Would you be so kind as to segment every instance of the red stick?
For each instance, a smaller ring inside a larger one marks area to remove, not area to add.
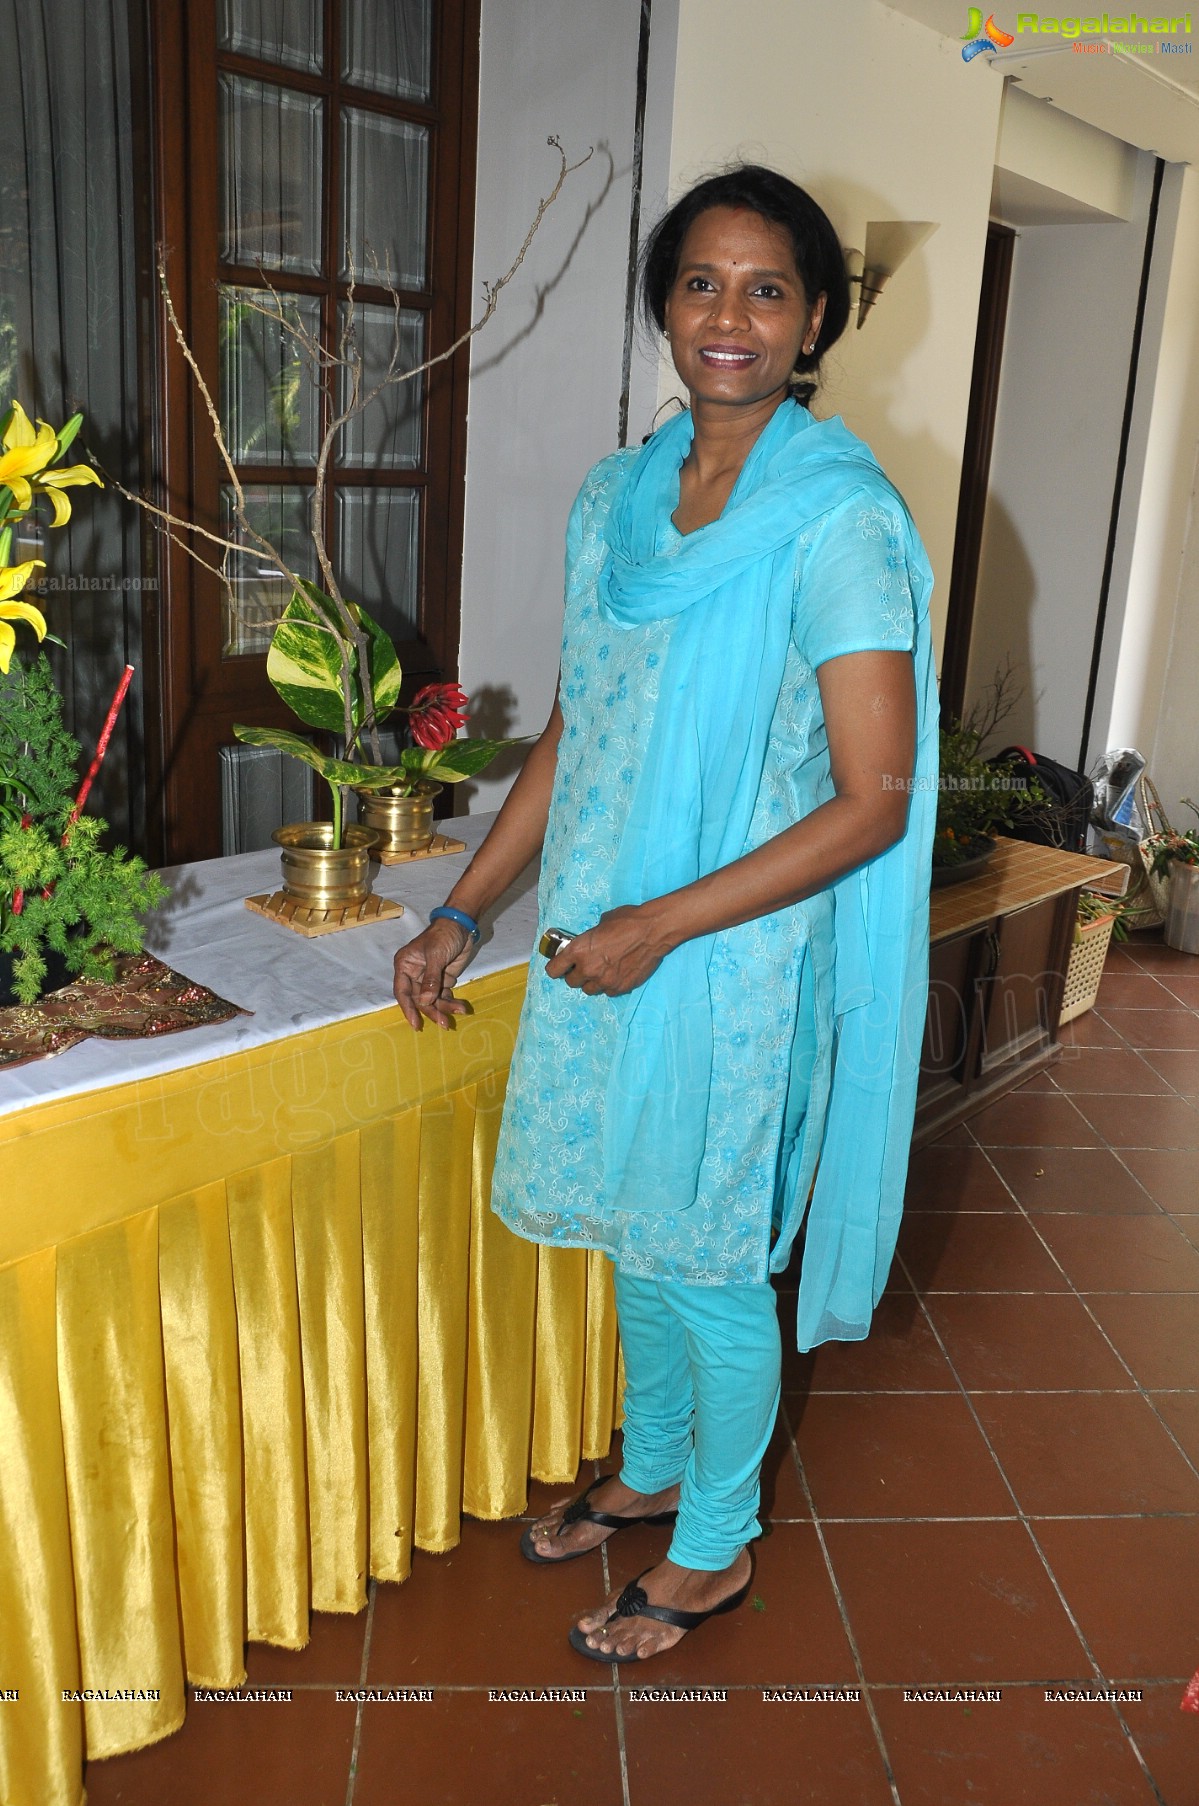
[[[19,915],[23,912],[25,893],[24,887],[19,886],[14,889],[12,901],[12,912],[14,916]],[[21,817],[20,826],[23,831],[28,831],[32,824],[32,816],[26,811]]]
[[[119,682],[102,729],[95,754],[80,788],[68,819],[68,827],[77,820],[82,811],[93,783],[107,750],[114,726],[134,672],[134,667],[127,665]]]

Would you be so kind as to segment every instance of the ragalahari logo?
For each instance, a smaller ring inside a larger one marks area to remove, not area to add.
[[[1010,47],[1015,41],[1014,37],[997,26],[993,15],[988,16],[984,25],[980,7],[970,7],[968,29],[963,39],[962,57],[967,64],[983,52]]]

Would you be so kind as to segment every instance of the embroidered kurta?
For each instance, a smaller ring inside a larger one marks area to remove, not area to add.
[[[603,1249],[624,1269],[649,1277],[699,1284],[750,1283],[785,1265],[799,1226],[823,1132],[834,1053],[837,995],[834,892],[830,890],[715,936],[709,968],[714,1035],[706,1140],[695,1195],[651,1198],[636,1212],[605,1204],[602,1163],[605,1103],[620,1027],[618,1000],[589,996],[545,975],[543,959],[533,958],[493,1179],[493,1207],[512,1230],[538,1242]],[[614,628],[600,605],[609,508],[639,451],[604,459],[586,479],[568,524],[566,600],[560,690],[563,723],[539,886],[539,923],[581,933],[612,906],[612,873],[653,730],[661,673],[678,617]],[[790,642],[745,853],[781,832],[834,795],[817,672],[828,659],[863,650],[912,650],[915,630],[906,551],[910,527],[899,501],[883,491],[851,495],[796,537]],[[814,1012],[816,1055],[800,1069],[794,1057],[801,993]],[[658,551],[669,557],[685,543],[665,513],[658,525]]]

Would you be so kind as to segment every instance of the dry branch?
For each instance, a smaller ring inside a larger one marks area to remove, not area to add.
[[[444,350],[410,368],[402,368],[402,298],[392,278],[373,286],[385,287],[395,315],[391,353],[385,375],[363,394],[364,357],[353,327],[357,271],[350,259],[350,278],[336,350],[328,350],[299,320],[287,317],[278,293],[263,273],[262,281],[274,304],[270,306],[239,289],[238,304],[276,324],[303,353],[309,377],[322,396],[325,426],[314,469],[310,535],[322,584],[335,609],[340,632],[322,622],[337,644],[341,666],[344,712],[345,759],[350,759],[363,733],[369,736],[373,761],[381,762],[367,635],[340,590],[325,539],[323,501],[326,476],[339,433],[388,389],[411,381],[450,359],[489,324],[502,293],[520,270],[543,220],[560,195],[567,178],[590,160],[594,150],[570,164],[557,135],[546,140],[559,155],[559,170],[551,190],[540,202],[514,259],[502,276],[483,285],[484,306],[478,318]],[[166,247],[158,246],[157,271],[167,321],[199,392],[234,497],[232,510],[241,538],[234,540],[175,513],[124,487],[104,471],[105,478],[121,495],[144,510],[162,534],[220,579],[233,618],[239,615],[229,561],[254,548],[294,593],[304,594],[304,582],[249,518],[245,495],[215,401],[181,325],[168,282]],[[355,654],[364,707],[364,722],[355,731],[352,712],[352,673]],[[184,538],[191,534],[223,552],[219,566],[208,561]],[[335,391],[342,379],[347,385],[339,406]]]

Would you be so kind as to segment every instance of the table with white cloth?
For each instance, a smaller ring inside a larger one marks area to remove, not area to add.
[[[617,1405],[619,1359],[608,1262],[582,1250],[543,1249],[514,1237],[488,1210],[489,1178],[537,913],[531,872],[503,900],[460,989],[473,1008],[451,1031],[412,1032],[391,1000],[392,958],[463,871],[468,852],[381,870],[375,890],[405,904],[403,918],[309,940],[245,909],[243,898],[278,886],[277,851],[190,865],[165,874],[173,895],[151,923],[146,950],[253,1014],[156,1040],[86,1043],[0,1076],[0,1806],[79,1806],[82,1762],[151,1744],[182,1724],[187,1684],[228,1687],[243,1680],[246,1640],[302,1647],[312,1610],[354,1612],[364,1606],[368,1577],[402,1582],[416,1549],[444,1552],[458,1542],[461,1513],[496,1519],[525,1510],[529,1475],[561,1483],[608,1448]],[[475,816],[451,824],[473,849],[491,820]]]

